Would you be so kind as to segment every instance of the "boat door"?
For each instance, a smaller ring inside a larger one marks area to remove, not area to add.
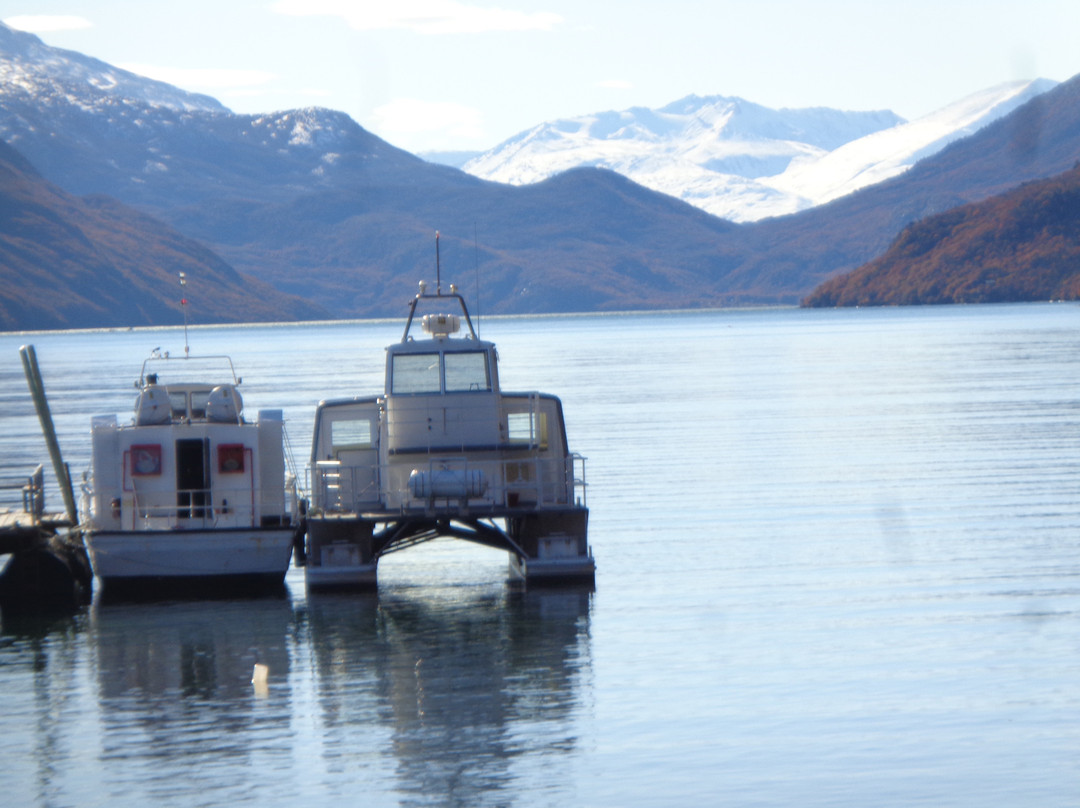
[[[207,494],[209,487],[209,439],[180,439],[176,441],[176,478],[178,517],[201,519],[206,517]]]

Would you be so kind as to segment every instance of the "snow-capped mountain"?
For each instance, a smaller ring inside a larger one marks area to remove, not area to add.
[[[0,25],[0,139],[17,148],[47,178],[76,194],[105,193],[160,214],[163,201],[168,208],[218,199],[223,188],[268,199],[276,194],[290,199],[299,188],[351,183],[352,172],[361,164],[366,172],[400,170],[422,161],[371,136],[344,113],[315,107],[256,115],[236,115],[214,99],[125,71],[80,53],[49,47],[32,35]]]
[[[614,170],[642,185],[679,198],[723,218],[744,222],[801,211],[901,173],[920,159],[973,132],[1056,84],[1048,79],[1007,84],[978,93],[909,124],[890,111],[848,112],[822,108],[773,110],[736,98],[691,96],[657,110],[636,108],[544,123],[507,141],[464,164],[464,171],[485,179],[518,185],[536,182],[576,166],[599,166]]]
[[[103,98],[138,100],[151,106],[183,111],[228,112],[226,108],[211,97],[184,91],[171,85],[140,76],[79,53],[46,46],[37,36],[0,25],[0,51],[5,57],[0,63],[0,92],[7,96],[22,94],[43,100],[58,95],[69,98],[74,87],[76,97],[84,98],[87,85],[99,91]]]
[[[1032,98],[1056,86],[1057,82],[1045,79],[1004,84],[973,94],[914,121],[903,123],[850,142],[815,160],[795,160],[782,174],[762,180],[770,187],[805,201],[804,208],[822,204],[900,174],[922,159],[938,152],[950,143],[974,133],[986,125],[1006,115]]]

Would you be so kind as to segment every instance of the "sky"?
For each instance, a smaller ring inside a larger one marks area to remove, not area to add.
[[[663,0],[183,0],[0,0],[0,21],[34,33],[48,45],[74,50],[126,69],[213,97],[237,113],[262,113],[316,105],[344,111],[365,128],[394,145],[412,152],[485,150],[544,121],[634,107],[658,108],[691,94],[734,96],[773,108],[822,106],[851,110],[889,109],[910,121],[978,91],[1012,80],[1044,77],[1062,81],[1080,73],[1080,2],[1068,0]]]

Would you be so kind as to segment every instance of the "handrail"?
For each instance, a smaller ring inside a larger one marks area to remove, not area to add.
[[[223,516],[229,517],[229,522],[237,527],[255,527],[260,510],[258,501],[230,503],[223,507],[214,503],[213,492],[221,494],[233,491],[245,491],[242,487],[224,488],[218,487],[214,489],[175,489],[159,492],[143,492],[133,489],[131,513],[131,530],[138,530],[140,525],[147,527],[155,520],[165,522],[170,528],[181,524],[206,526],[217,525]],[[190,501],[182,505],[179,501],[180,495],[190,495]],[[197,494],[203,494],[203,503],[197,501]]]
[[[433,455],[413,468],[431,474],[441,471],[468,472],[478,470],[491,474],[486,493],[481,496],[466,496],[471,507],[482,506],[512,508],[534,503],[526,498],[518,499],[525,492],[535,493],[535,506],[586,505],[585,457],[573,452],[565,457],[544,457],[532,452],[530,457],[473,458],[463,455]],[[424,504],[435,501],[461,501],[461,496],[416,497],[411,494],[407,477],[399,486],[391,487],[382,483],[390,477],[389,470],[404,471],[400,465],[380,464],[374,466],[376,474],[360,489],[355,479],[362,471],[367,477],[373,466],[344,464],[339,460],[318,461],[310,468],[312,493],[319,509],[329,513],[351,513],[373,504],[385,506],[389,502],[414,502]],[[511,469],[520,470],[523,465],[531,469],[529,476],[507,482],[508,473]]]
[[[195,362],[214,360],[223,360],[228,365],[229,373],[232,378],[232,385],[239,386],[243,380],[236,376],[235,369],[231,358],[227,355],[219,355],[171,356],[168,352],[160,353],[156,348],[154,353],[143,361],[137,386],[140,388],[146,386],[148,364],[152,362],[166,362],[170,361]]]
[[[45,499],[43,467],[40,463],[31,474],[25,477],[10,478],[9,480],[0,480],[0,491],[19,492],[21,500],[21,511],[29,516],[35,525],[44,514]],[[13,505],[17,504],[15,496],[6,499]]]

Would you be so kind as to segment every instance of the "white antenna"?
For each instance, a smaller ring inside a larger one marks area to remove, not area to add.
[[[188,332],[187,300],[184,294],[184,290],[186,286],[186,273],[180,270],[179,275],[179,280],[182,294],[181,305],[184,315],[185,358],[189,357]]]
[[[477,336],[479,336],[480,330],[480,293],[479,270],[478,246],[477,226],[474,220],[474,261],[476,288],[476,316]]]
[[[436,251],[437,277],[436,294],[441,296],[441,267],[439,249],[439,243],[440,235],[438,230],[435,234]]]

